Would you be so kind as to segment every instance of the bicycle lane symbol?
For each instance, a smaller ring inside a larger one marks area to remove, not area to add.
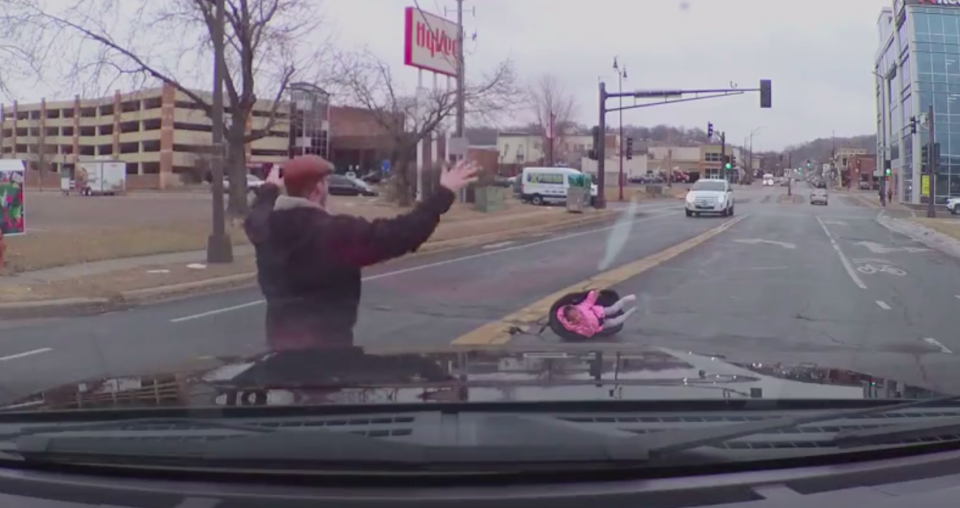
[[[852,259],[852,261],[856,265],[856,270],[861,273],[870,275],[871,274],[884,273],[897,276],[903,276],[908,275],[906,271],[896,266],[891,262],[886,260],[869,258]]]

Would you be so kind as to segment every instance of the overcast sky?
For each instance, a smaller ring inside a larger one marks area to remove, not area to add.
[[[893,0],[590,0],[581,3],[556,0],[465,0],[467,35],[476,34],[476,40],[466,45],[468,75],[488,69],[504,59],[512,59],[525,82],[532,82],[544,73],[553,73],[569,88],[579,103],[578,121],[591,126],[597,123],[598,79],[608,80],[608,90],[616,91],[616,74],[611,68],[615,54],[628,72],[624,89],[713,88],[730,86],[756,88],[761,78],[773,80],[773,109],[760,109],[757,93],[624,112],[624,123],[651,126],[661,123],[706,128],[707,121],[727,133],[727,140],[738,145],[751,130],[761,127],[754,139],[754,149],[775,149],[820,137],[868,134],[876,131],[872,67],[878,44],[876,22],[881,8]],[[414,0],[316,0],[324,14],[325,24],[315,38],[318,45],[329,39],[345,50],[367,48],[394,67],[394,73],[412,93],[417,71],[403,66],[404,8],[415,4]],[[137,31],[137,41],[153,53],[178,54],[164,47],[184,37],[170,39],[166,30]],[[35,102],[42,96],[69,98],[78,90],[51,90],[58,80],[48,80],[49,86],[25,86],[16,91],[20,101]],[[416,0],[421,9],[454,18],[455,0]],[[110,17],[111,32],[130,30],[132,14],[119,12]],[[178,77],[190,86],[204,86],[209,76],[188,78],[185,71],[178,71]],[[518,111],[516,118],[503,120],[503,127],[530,121],[530,112]],[[181,68],[209,68],[188,59],[179,63]],[[45,0],[48,6],[65,5],[76,0]],[[616,125],[616,114],[609,114],[607,122]],[[107,16],[96,16],[96,22],[106,22]],[[132,10],[141,2],[128,2]],[[61,88],[72,87],[61,80]]]
[[[513,60],[526,80],[547,72],[554,73],[574,92],[579,103],[579,120],[592,126],[597,120],[597,78],[607,79],[616,90],[616,75],[610,66],[617,53],[628,72],[625,88],[726,87],[731,81],[742,87],[757,87],[759,78],[773,79],[774,109],[760,109],[758,96],[754,94],[624,112],[624,122],[643,125],[668,124],[705,127],[708,121],[727,132],[728,139],[740,143],[753,128],[764,126],[754,137],[754,148],[773,149],[819,137],[867,134],[876,131],[872,66],[878,43],[876,23],[881,7],[893,4],[889,0],[593,0],[567,3],[560,0],[465,0],[465,7],[477,10],[465,17],[467,34],[477,33],[477,42],[468,45],[468,69],[488,68],[506,57]],[[401,69],[403,62],[403,11],[413,0],[325,0],[324,9],[343,47],[366,46]],[[454,0],[418,0],[421,9],[454,17]],[[396,72],[415,83],[416,70]]]

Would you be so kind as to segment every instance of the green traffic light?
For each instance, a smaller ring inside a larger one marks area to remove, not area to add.
[[[733,167],[732,166],[730,163],[727,163],[725,166],[726,169],[729,170]]]

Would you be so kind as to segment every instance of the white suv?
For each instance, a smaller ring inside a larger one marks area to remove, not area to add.
[[[687,217],[698,216],[702,214],[718,214],[722,216],[732,216],[734,212],[734,199],[731,185],[724,179],[702,179],[695,182],[687,194],[685,201],[685,212]]]

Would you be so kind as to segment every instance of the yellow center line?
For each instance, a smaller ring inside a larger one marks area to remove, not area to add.
[[[504,344],[512,340],[509,331],[513,326],[525,329],[547,317],[548,312],[555,301],[566,294],[593,289],[604,289],[632,278],[682,254],[727,230],[748,216],[742,215],[685,241],[646,257],[596,275],[592,277],[546,296],[527,306],[498,320],[486,324],[453,340],[453,345],[485,345]]]

